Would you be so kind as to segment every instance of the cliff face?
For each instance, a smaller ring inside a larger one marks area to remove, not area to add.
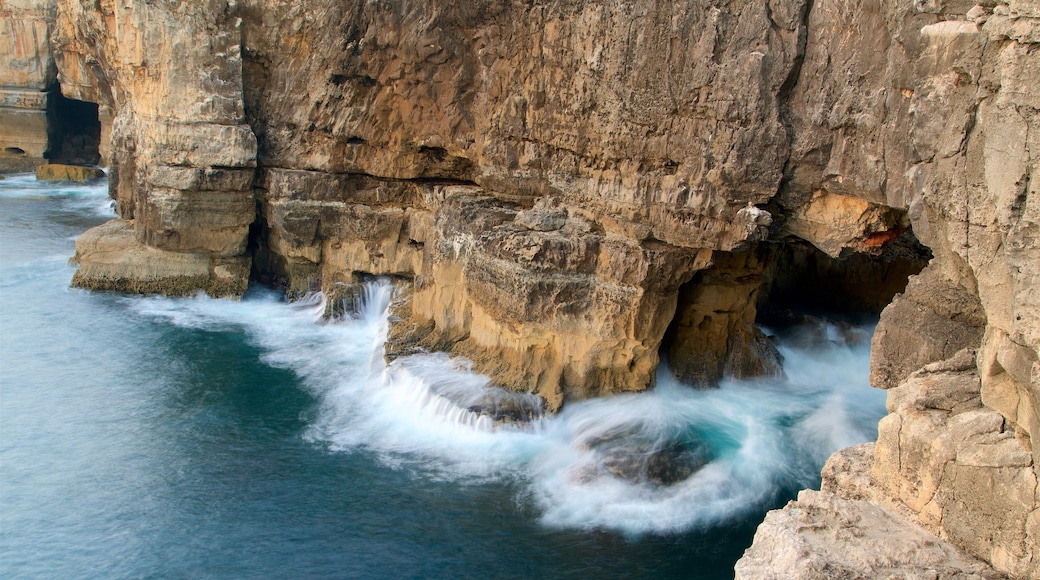
[[[1040,4],[1031,0],[975,3],[950,1],[592,2],[472,2],[464,6],[311,0],[301,2],[83,3],[59,0],[53,42],[62,92],[113,112],[111,184],[122,219],[84,235],[77,245],[78,285],[147,292],[241,294],[250,270],[298,295],[311,290],[344,295],[363,275],[395,275],[406,287],[395,306],[388,357],[426,347],[466,356],[500,385],[541,394],[554,410],[567,400],[648,388],[663,348],[686,381],[711,384],[724,374],[745,376],[777,372],[769,341],[754,327],[757,306],[798,284],[799,272],[780,272],[776,265],[826,264],[830,273],[871,281],[850,299],[884,303],[902,284],[871,279],[919,270],[910,230],[935,258],[884,313],[875,337],[872,382],[893,392],[875,452],[859,457],[871,495],[839,481],[828,492],[886,504],[1012,576],[1038,575],[1040,428],[1040,294],[1031,283],[1040,268],[1037,198]]]
[[[865,517],[868,503],[884,505],[1015,578],[1040,576],[1040,493],[1038,489],[1040,392],[1037,331],[1038,304],[1034,281],[1040,263],[1037,238],[1038,98],[1040,4],[1033,2],[990,3],[920,2],[871,10],[867,3],[816,2],[810,14],[807,53],[795,91],[805,95],[792,102],[792,117],[799,117],[792,156],[798,160],[787,197],[798,194],[800,181],[823,179],[829,192],[852,186],[856,196],[907,209],[916,235],[934,252],[935,259],[884,312],[873,341],[871,382],[889,390],[889,415],[880,424],[876,447],[832,459],[837,472],[818,494],[806,492],[784,510],[787,516],[768,519],[738,569],[738,577],[759,577],[766,572],[813,577],[836,571],[871,576],[896,566],[925,569],[932,565],[905,548],[857,540],[848,523]],[[787,568],[770,562],[772,555],[813,540],[791,540],[791,528],[833,527],[850,547],[831,558],[808,558]]]
[[[47,148],[46,90],[55,73],[48,36],[49,24],[55,19],[55,2],[24,1],[6,2],[0,9],[0,106],[0,169],[10,168],[23,170],[36,160],[40,163]]]

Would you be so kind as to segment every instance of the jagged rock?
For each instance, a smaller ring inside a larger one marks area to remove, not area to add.
[[[519,393],[508,392],[501,389],[487,389],[483,396],[466,402],[465,409],[476,414],[488,417],[498,424],[517,424],[526,425],[544,416],[543,402],[540,397]]]
[[[935,255],[931,266],[885,311],[873,343],[872,382],[891,391],[892,414],[882,422],[871,486],[956,544],[1014,576],[1038,576],[1036,476],[1040,457],[1040,232],[1040,82],[1040,8],[1034,0],[987,1],[801,0],[647,3],[566,2],[370,3],[329,1],[58,2],[52,25],[48,2],[16,1],[0,7],[9,30],[49,31],[63,95],[100,104],[103,143],[111,143],[111,190],[125,223],[85,235],[78,283],[151,291],[245,284],[243,269],[221,279],[216,269],[250,260],[242,253],[255,216],[258,272],[295,293],[328,289],[362,274],[389,274],[414,281],[407,306],[395,307],[388,356],[430,348],[468,357],[498,385],[543,396],[550,411],[571,400],[650,387],[663,341],[687,375],[709,383],[720,375],[768,372],[768,344],[752,330],[762,276],[778,275],[757,263],[762,244],[803,239],[831,257],[863,252],[879,256],[912,231]],[[886,291],[857,293],[867,303],[892,294],[912,268],[866,269],[853,260],[845,285],[883,285]],[[39,75],[43,47],[35,43],[4,47],[0,76]],[[903,559],[881,556],[834,568],[856,575],[890,570]],[[977,348],[976,374],[957,365],[914,373],[967,347]],[[5,107],[29,93],[3,91]],[[853,536],[830,537],[834,550]]]
[[[201,290],[214,297],[239,297],[247,290],[250,263],[247,257],[221,257],[197,253],[166,252],[137,242],[131,222],[117,219],[91,229],[80,236],[76,242],[76,253],[73,260],[81,266],[73,276],[72,285],[85,289],[147,294],[159,293],[174,296],[190,295]]]
[[[954,542],[972,555],[993,563],[996,568],[1016,577],[1028,577],[1036,572],[1033,548],[1040,542],[1040,528],[1036,527],[1037,479],[1032,455],[1019,444],[1013,431],[999,413],[983,406],[980,381],[973,350],[964,350],[948,360],[926,367],[889,392],[888,407],[891,413],[881,421],[871,479],[886,495],[907,508],[910,514],[927,528]],[[980,535],[979,529],[990,530]]]
[[[633,483],[648,483],[658,486],[674,485],[688,478],[707,464],[711,459],[710,452],[705,444],[690,444],[676,440],[664,440],[641,434],[636,426],[630,429],[621,428],[583,440],[582,447],[595,451],[597,464],[595,469],[586,469],[581,475],[583,481],[590,481],[603,474],[608,474]]]
[[[895,238],[900,228],[908,226],[904,211],[850,195],[842,195],[818,189],[807,202],[791,211],[783,224],[783,233],[792,235],[807,241],[831,257],[836,258],[851,251],[867,252],[880,250],[889,233]]]
[[[986,320],[982,306],[977,297],[946,277],[933,265],[911,279],[904,293],[896,298],[883,312],[872,341],[871,373],[870,378],[872,385],[879,388],[893,388],[918,369],[930,363],[946,359],[965,347],[976,348],[981,340]]]
[[[680,289],[677,311],[664,341],[670,369],[679,380],[695,386],[712,386],[725,376],[736,378],[782,376],[782,358],[771,340],[755,326],[756,305],[763,264],[757,251],[719,255],[712,267],[697,273],[692,280]]]
[[[60,3],[52,35],[62,92],[69,97],[100,103],[99,116],[113,117],[110,130],[102,127],[102,138],[111,145],[111,192],[121,217],[132,222],[136,244],[123,243],[107,247],[105,262],[114,267],[118,251],[126,251],[128,267],[119,272],[85,273],[78,280],[99,280],[114,276],[136,291],[185,293],[189,283],[219,294],[240,294],[243,288],[239,268],[251,261],[245,254],[249,228],[257,216],[252,188],[257,147],[256,138],[245,120],[242,92],[240,19],[228,11],[227,5],[211,4],[202,9],[188,3],[103,3],[91,5]],[[165,269],[158,265],[141,267],[143,254],[150,264],[166,256],[175,272],[194,271],[191,275],[176,273],[178,284],[157,283],[155,271]],[[213,258],[220,268],[236,264],[226,279],[185,265]],[[83,256],[84,267],[94,269],[92,256]],[[134,284],[132,277],[139,274],[145,277]],[[142,253],[142,246],[159,251]]]
[[[961,553],[956,548],[884,509],[869,502],[843,499],[831,493],[804,490],[783,509],[770,512],[755,534],[754,544],[744,554],[735,567],[736,579],[761,580],[778,579],[822,580],[836,578],[862,579],[887,578],[999,579],[1004,577],[983,563]]]
[[[104,171],[95,167],[89,167],[58,164],[44,164],[36,167],[35,170],[36,179],[43,181],[68,181],[81,183],[97,179],[103,178],[105,175]]]

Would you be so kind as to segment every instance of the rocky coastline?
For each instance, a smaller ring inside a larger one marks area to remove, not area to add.
[[[684,382],[707,388],[724,378],[782,373],[782,360],[757,323],[811,310],[881,315],[873,341],[871,383],[889,393],[877,443],[836,453],[824,471],[824,487],[769,515],[737,568],[737,577],[1038,577],[1040,567],[1040,289],[1040,2],[1032,0],[878,2],[822,0],[642,3],[596,1],[431,3],[213,0],[204,3],[11,0],[0,6],[0,170],[57,161],[105,165],[120,218],[83,234],[76,245],[77,287],[139,293],[241,295],[252,278],[282,287],[292,299],[313,291],[343,297],[368,276],[391,276],[399,286],[386,352],[388,359],[425,349],[466,357],[499,387],[540,396],[550,413],[573,401],[651,388],[662,357]]]

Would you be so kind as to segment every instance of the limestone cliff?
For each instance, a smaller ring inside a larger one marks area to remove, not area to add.
[[[58,88],[57,69],[50,39],[55,24],[57,0],[10,0],[0,4],[0,171],[27,171],[46,162],[63,164],[90,165],[104,163],[108,155],[110,116],[107,110],[100,110],[94,97],[84,101],[66,97]]]
[[[48,34],[55,17],[55,2],[23,1],[7,1],[0,8],[0,100],[0,149],[0,169],[8,168],[24,170],[42,161],[47,148],[46,91],[54,74],[54,68]]]
[[[806,495],[764,524],[737,571],[740,577],[823,577],[836,570],[867,577],[889,572],[886,559],[927,574],[929,564],[889,551],[884,558],[860,559],[849,554],[877,553],[882,547],[863,542],[840,557],[821,557],[811,566],[765,563],[769,555],[793,549],[792,530],[852,521],[870,504],[898,513],[1012,577],[1040,577],[1040,490],[1036,484],[1040,459],[1040,367],[1037,363],[1040,306],[1034,286],[1039,266],[1037,185],[1040,81],[1040,3],[1026,1],[1005,3],[920,2],[871,10],[867,3],[815,2],[809,18],[810,40],[796,91],[806,91],[791,110],[812,120],[795,140],[793,157],[799,160],[787,199],[799,194],[798,181],[823,179],[829,191],[853,186],[857,197],[908,209],[914,232],[935,253],[935,259],[884,312],[873,341],[871,384],[889,390],[889,415],[880,423],[877,447],[843,462],[844,470],[861,473],[858,484],[837,477],[827,492],[852,502],[847,504]],[[963,574],[979,578],[977,569]],[[830,155],[821,156],[821,141]]]
[[[884,505],[1012,576],[1040,575],[1037,469],[1040,464],[1040,295],[1031,282],[1039,272],[1037,162],[1040,145],[1040,5],[1034,0],[993,1],[791,0],[710,2],[510,1],[400,3],[336,1],[58,2],[51,37],[61,92],[111,113],[111,187],[121,218],[79,239],[77,285],[144,292],[241,294],[250,275],[284,286],[292,297],[316,289],[335,296],[366,275],[393,275],[405,287],[394,309],[388,357],[431,348],[468,357],[500,385],[542,395],[553,410],[569,400],[648,388],[663,351],[689,382],[779,372],[769,340],[754,327],[757,312],[790,298],[823,302],[832,288],[867,309],[883,306],[923,264],[922,241],[935,259],[885,311],[874,340],[873,383],[893,390],[875,451],[858,455],[866,493],[845,481],[828,492]],[[846,505],[829,500],[811,503],[815,514]]]

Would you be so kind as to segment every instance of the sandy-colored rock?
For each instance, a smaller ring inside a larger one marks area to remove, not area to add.
[[[847,479],[833,487],[894,507],[899,512],[1012,577],[1040,577],[1037,474],[1038,360],[1040,299],[1035,286],[1040,243],[1035,174],[1040,147],[1037,108],[1040,72],[1035,54],[1040,30],[1034,3],[912,2],[908,3],[815,3],[810,16],[806,56],[790,109],[795,133],[791,179],[779,200],[797,214],[812,206],[810,193],[820,189],[906,209],[914,231],[935,255],[933,262],[884,313],[873,342],[871,378],[873,385],[889,389],[889,415],[881,421],[868,486],[861,477]]]
[[[427,4],[403,6],[355,5],[316,1],[306,7],[277,3],[243,9],[249,110],[262,134],[262,164],[364,174],[397,179],[451,179],[476,183],[493,195],[521,198],[556,197],[562,204],[610,218],[626,231],[650,230],[657,239],[679,246],[730,250],[748,238],[737,212],[774,196],[782,171],[787,140],[778,105],[781,88],[795,66],[802,2],[794,1],[772,10],[763,3],[743,1],[718,6],[695,3],[632,5],[590,1],[567,4],[482,3],[464,7]],[[349,29],[342,46],[325,40]],[[640,34],[630,34],[631,22],[639,22]]]
[[[120,216],[132,223],[137,245],[126,244],[127,262],[139,262],[139,245],[163,251],[149,256],[170,256],[181,267],[185,262],[249,263],[245,254],[250,225],[256,220],[256,210],[252,188],[257,146],[256,139],[245,119],[242,93],[241,22],[226,2],[199,6],[189,3],[100,3],[89,5],[69,2],[59,5],[53,38],[62,89],[64,94],[99,103],[101,116],[112,117],[111,133],[103,136],[112,143],[110,187]],[[145,277],[136,288],[163,291],[171,285],[155,285],[149,270],[133,267],[119,274],[127,280],[138,272]],[[196,279],[200,289],[214,289],[210,277],[182,276],[175,293],[184,293],[181,287]],[[79,259],[90,272],[97,254],[87,252]],[[219,294],[241,293],[237,281]],[[118,261],[114,248],[103,258],[110,264]]]
[[[202,290],[213,297],[239,297],[247,289],[250,261],[247,257],[214,258],[204,254],[169,252],[150,247],[137,241],[134,235],[133,224],[117,219],[88,230],[77,239],[74,261],[82,264],[71,280],[73,286],[87,289],[146,294],[156,293],[177,296],[190,295]]]
[[[723,377],[746,378],[782,375],[781,357],[768,337],[755,326],[758,291],[762,281],[762,252],[753,251],[737,254],[721,254],[711,267],[696,274],[693,279],[682,287],[678,299],[678,308],[665,341],[669,365],[676,377],[686,383],[699,386],[714,385]]]
[[[489,197],[457,194],[438,207],[430,237],[425,238],[423,268],[410,301],[410,317],[403,320],[411,332],[391,331],[395,339],[424,348],[447,350],[473,360],[476,369],[490,375],[498,384],[544,396],[550,409],[557,410],[564,401],[611,393],[642,390],[652,384],[660,344],[674,312],[681,283],[712,262],[711,251],[693,253],[664,244],[639,244],[617,235],[611,235],[579,215],[564,218],[562,211],[547,202],[527,211]],[[399,345],[391,344],[391,352],[403,352]]]
[[[884,242],[892,239],[909,224],[904,212],[898,209],[871,202],[856,196],[831,193],[820,189],[804,204],[791,211],[784,222],[784,232],[809,242],[833,258],[855,251],[868,252],[879,249]]]
[[[735,566],[736,578],[749,580],[784,579],[823,580],[837,578],[859,579],[886,578],[998,579],[1004,577],[984,564],[960,552],[952,545],[913,525],[882,507],[865,501],[847,500],[828,492],[804,490],[783,509],[770,512],[756,532],[754,543]]]
[[[983,405],[980,380],[973,351],[964,350],[951,359],[926,367],[889,392],[888,405],[891,414],[881,421],[871,478],[890,500],[908,508],[908,514],[929,529],[1013,577],[1029,577],[1036,574],[1035,547],[1040,540],[1035,525],[1037,481],[1032,454],[1018,442],[1014,429],[1001,414]]]
[[[36,167],[35,170],[36,179],[43,181],[68,181],[81,183],[105,177],[104,171],[96,167],[91,167],[56,164],[44,164]]]
[[[911,279],[904,293],[898,296],[883,312],[872,341],[871,372],[870,379],[873,386],[880,388],[893,388],[913,372],[928,364],[948,358],[965,347],[976,348],[982,340],[986,318],[977,296],[942,275],[937,265],[933,264]]]
[[[884,313],[873,343],[872,382],[890,391],[891,414],[882,421],[869,477],[831,477],[834,487],[884,504],[1014,577],[1039,576],[1037,479],[1040,449],[1040,178],[1036,178],[1040,151],[1040,5],[1035,1],[857,0],[612,3],[597,0],[396,4],[334,1],[59,2],[51,37],[63,94],[98,103],[100,117],[111,117],[112,190],[120,215],[134,225],[122,224],[111,245],[84,242],[82,277],[162,290],[149,259],[167,259],[186,275],[170,287],[211,286],[216,274],[200,265],[242,261],[252,223],[258,272],[296,295],[318,288],[329,293],[366,275],[391,275],[411,286],[395,309],[388,356],[430,348],[465,356],[499,385],[542,395],[551,410],[570,400],[649,387],[664,343],[682,376],[698,381],[765,371],[768,347],[753,326],[760,300],[797,294],[802,269],[825,263],[801,285],[827,280],[819,295],[854,284],[886,289],[850,293],[870,308],[899,288],[925,254],[900,241],[914,234],[931,250],[931,264]],[[803,573],[927,573],[905,558],[907,546],[926,548],[924,540],[859,542],[855,517],[804,545],[795,532],[773,535],[827,556],[802,562]],[[822,518],[846,508],[888,530],[900,527],[869,507],[804,496]],[[813,246],[819,255],[769,249],[770,244]],[[844,543],[882,551],[841,558]],[[797,269],[784,274],[767,256]]]

